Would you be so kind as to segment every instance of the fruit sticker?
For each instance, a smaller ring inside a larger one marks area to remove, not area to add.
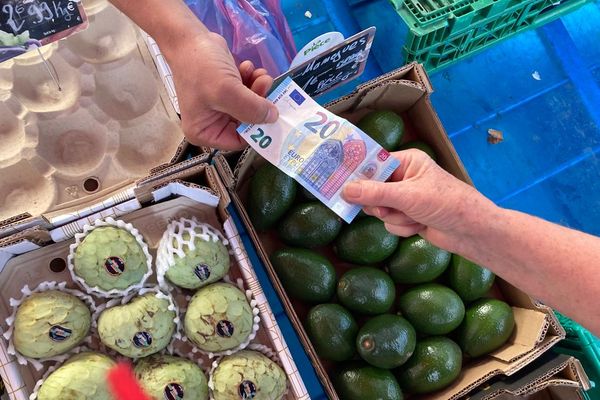
[[[164,396],[165,400],[180,400],[184,398],[184,392],[183,388],[180,384],[176,383],[170,383],[165,386],[164,392]]]
[[[250,399],[254,399],[255,396],[257,391],[256,386],[252,381],[246,380],[240,384],[238,389],[239,393],[241,399],[245,400]]]
[[[125,263],[123,259],[119,257],[113,256],[115,257],[109,257],[106,259],[104,264],[105,268],[110,275],[117,276],[123,273],[125,269]]]
[[[59,325],[55,325],[50,328],[49,333],[49,337],[54,341],[59,342],[63,341],[67,339],[71,336],[72,332],[70,329],[63,327]]]
[[[222,337],[232,337],[234,332],[234,326],[230,321],[224,320],[222,320],[217,323],[216,330],[217,328],[217,334]]]
[[[133,342],[136,347],[140,348],[144,348],[149,347],[152,343],[152,336],[147,332],[138,332],[134,335],[133,340]]]
[[[210,276],[211,275],[211,271],[209,266],[205,264],[197,264],[194,269],[194,273],[198,278],[199,280],[203,282],[207,280]]]

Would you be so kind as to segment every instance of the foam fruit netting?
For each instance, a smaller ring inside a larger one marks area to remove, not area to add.
[[[161,96],[167,97],[137,27],[126,17],[105,0],[82,0],[90,21],[89,28],[66,39],[43,47],[41,51],[50,64],[50,68],[58,77],[61,87],[60,92],[36,50],[0,64],[0,209],[0,220],[25,212],[37,215],[66,202],[85,196],[91,191],[109,187],[129,179],[143,177],[152,168],[171,159],[183,136],[176,117],[168,100],[161,102]],[[90,177],[97,178],[99,185],[84,188],[83,183]]]

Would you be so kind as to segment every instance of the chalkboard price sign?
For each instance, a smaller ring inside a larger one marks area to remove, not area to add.
[[[279,82],[289,76],[312,97],[322,94],[350,80],[360,76],[365,67],[375,32],[375,28],[371,27],[347,39],[338,45],[292,69],[276,79],[273,87],[276,87]]]
[[[0,5],[0,62],[18,55],[34,48],[59,40],[87,27],[87,19],[80,1],[66,0],[1,0]]]

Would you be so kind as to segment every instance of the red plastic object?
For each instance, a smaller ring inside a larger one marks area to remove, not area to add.
[[[130,364],[121,362],[111,369],[108,374],[107,378],[109,385],[111,391],[116,400],[151,400],[149,396],[145,394],[143,390],[136,379]]]

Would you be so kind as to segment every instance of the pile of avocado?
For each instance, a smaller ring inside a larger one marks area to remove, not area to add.
[[[464,362],[493,352],[505,344],[512,334],[515,324],[512,308],[505,302],[485,296],[489,293],[495,278],[494,274],[462,257],[446,252],[418,236],[402,239],[388,232],[379,219],[362,215],[347,225],[334,213],[304,190],[300,190],[295,181],[270,164],[258,168],[251,181],[247,207],[250,218],[257,230],[275,232],[285,245],[270,255],[270,260],[286,292],[291,298],[311,306],[304,320],[305,329],[319,357],[335,364],[330,377],[341,400],[370,399],[392,400],[403,399],[403,393],[424,394],[445,388],[459,378]],[[362,119],[357,125],[390,151],[400,149],[404,130],[402,118],[391,111],[374,111]],[[418,147],[435,156],[429,147],[421,142],[411,142],[409,147]]]

